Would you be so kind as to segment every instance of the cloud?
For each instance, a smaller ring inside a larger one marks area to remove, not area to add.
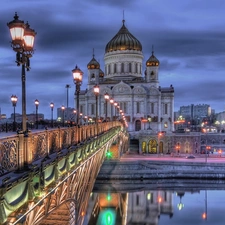
[[[37,1],[33,0],[9,0],[1,2],[1,20],[0,31],[1,35],[0,48],[0,86],[1,90],[0,105],[2,112],[9,114],[13,111],[9,98],[13,94],[21,95],[21,67],[17,67],[15,63],[15,54],[10,46],[10,35],[6,23],[12,20],[16,10],[21,20],[29,21],[30,25],[37,33],[35,41],[35,52],[31,60],[31,71],[27,73],[27,111],[33,111],[33,101],[37,98],[40,102],[40,108],[46,113],[46,117],[50,117],[49,102],[54,101],[56,107],[66,103],[65,90],[65,85],[70,83],[71,87],[70,103],[73,107],[73,94],[74,87],[71,70],[77,65],[84,71],[84,80],[81,89],[87,89],[87,64],[91,60],[94,48],[95,57],[100,63],[104,72],[104,61],[105,47],[108,42],[118,31],[122,25],[123,11],[126,25],[130,32],[142,43],[144,56],[143,65],[143,72],[146,60],[150,57],[154,44],[154,53],[160,62],[159,80],[162,88],[173,84],[175,91],[175,109],[181,105],[195,103],[208,103],[220,111],[223,107],[221,103],[224,96],[223,85],[224,81],[225,39],[225,32],[223,28],[225,1],[217,0],[213,2],[203,0],[183,2],[175,0],[168,1],[160,0],[144,0],[140,2],[135,0],[112,0],[108,1],[98,0],[91,0],[81,1],[67,0],[58,2],[41,0]],[[21,105],[18,101],[18,110]]]

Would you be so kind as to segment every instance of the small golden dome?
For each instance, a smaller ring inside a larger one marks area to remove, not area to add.
[[[94,57],[94,54],[93,57],[91,61],[87,64],[87,68],[90,69],[99,69],[100,68],[100,64],[98,63]]]
[[[150,57],[146,62],[146,66],[148,67],[155,66],[159,66],[159,60],[154,56],[154,52],[152,50],[152,55]]]

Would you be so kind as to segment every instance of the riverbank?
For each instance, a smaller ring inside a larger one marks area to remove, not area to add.
[[[206,158],[200,155],[193,159],[186,159],[185,156],[181,157],[160,156],[156,155],[151,156],[135,155],[123,155],[120,160],[106,160],[103,164],[96,180],[137,180],[160,179],[220,179],[225,180],[225,158],[212,157]]]

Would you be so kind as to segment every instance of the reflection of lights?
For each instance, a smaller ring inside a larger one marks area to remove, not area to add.
[[[158,203],[162,203],[162,197],[160,195],[158,198]]]
[[[96,225],[116,225],[116,211],[114,209],[108,208],[104,208],[106,209],[101,210],[99,215],[98,218]]]
[[[182,198],[184,195],[184,193],[182,192],[177,192],[176,195],[179,196],[180,200],[180,201],[177,205],[178,210],[182,210],[184,208],[184,204],[181,202]]]
[[[202,217],[205,221],[207,218],[207,214],[205,212],[202,214]]]
[[[84,216],[85,214],[83,210],[81,213],[81,216]]]
[[[106,225],[111,225],[112,223],[112,215],[109,211],[107,214],[106,212],[106,216],[105,219]]]
[[[177,204],[177,206],[178,210],[182,210],[184,208],[184,204],[180,202],[180,203]]]
[[[111,201],[112,198],[110,193],[108,193],[107,196],[107,200],[110,201]]]
[[[147,200],[151,200],[151,193],[148,193],[147,198]]]

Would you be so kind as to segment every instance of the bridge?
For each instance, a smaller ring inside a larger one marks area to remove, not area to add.
[[[81,126],[67,127],[24,133],[20,133],[0,139],[0,194],[1,198],[0,203],[0,224],[8,224],[12,225],[21,224],[33,225],[38,224],[52,224],[56,225],[71,224],[79,225],[83,223],[85,213],[87,209],[87,205],[95,180],[103,162],[104,162],[107,152],[112,151],[114,159],[118,157],[124,152],[128,150],[129,135],[123,125],[118,121],[114,121],[98,124],[93,124]]]

